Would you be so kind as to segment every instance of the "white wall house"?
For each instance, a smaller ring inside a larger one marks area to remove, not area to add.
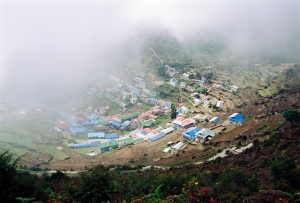
[[[224,103],[223,101],[217,101],[216,107],[220,109],[223,109]]]
[[[238,91],[239,87],[235,85],[232,85],[231,88],[231,90],[235,92]]]
[[[182,78],[189,79],[189,74],[188,73],[185,73],[181,76],[184,77]]]
[[[203,142],[207,141],[211,139],[215,136],[215,132],[207,128],[204,128],[202,129],[198,132],[197,132],[195,136],[195,140],[199,142]]]

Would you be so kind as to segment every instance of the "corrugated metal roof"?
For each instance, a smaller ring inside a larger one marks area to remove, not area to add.
[[[178,150],[183,146],[184,146],[184,143],[182,142],[180,142],[178,143],[171,148]]]
[[[165,134],[161,133],[156,133],[158,134],[154,134],[148,137],[149,140],[154,141],[155,141],[165,136]]]
[[[107,139],[118,138],[119,137],[117,133],[112,133],[114,134],[106,134],[105,137]]]
[[[105,138],[105,133],[103,132],[90,132],[92,133],[88,133],[88,138],[93,139]]]

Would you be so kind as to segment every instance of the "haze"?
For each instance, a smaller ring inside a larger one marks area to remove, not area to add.
[[[247,54],[271,51],[274,46],[283,53],[283,59],[287,62],[299,62],[300,50],[300,22],[299,1],[221,1],[169,0],[155,1],[145,0],[119,1],[115,0],[89,1],[8,1],[2,0],[0,4],[0,67],[1,95],[18,95],[36,99],[53,104],[58,103],[67,96],[74,94],[95,80],[95,75],[100,76],[107,74],[112,67],[118,68],[116,61],[123,60],[130,60],[130,56],[138,54],[143,50],[133,42],[131,36],[137,36],[140,28],[150,29],[152,33],[165,31],[183,41],[193,34],[201,33],[205,36],[211,36],[212,33],[225,38],[228,43],[227,48],[231,54]]]

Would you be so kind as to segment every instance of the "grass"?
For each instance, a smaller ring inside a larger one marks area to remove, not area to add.
[[[273,130],[277,130],[278,129],[283,125],[284,125],[285,122],[279,122],[277,123],[272,126]]]
[[[98,149],[98,147],[89,147],[85,148],[73,148],[73,150],[79,153],[86,154],[91,153],[92,150],[97,151]]]
[[[266,95],[264,90],[259,90],[258,93],[261,97],[265,97]]]
[[[111,107],[115,110],[119,110],[119,106],[115,103],[111,103]]]
[[[152,108],[153,107],[155,106],[153,104],[143,103],[140,107],[139,105],[140,108],[148,110]]]
[[[42,121],[29,119],[27,120],[14,120],[10,121],[5,124],[0,125],[0,141],[1,145],[8,149],[10,149],[12,153],[16,153],[18,155],[22,155],[28,152],[35,154],[39,152],[45,153],[51,155],[54,159],[59,160],[64,160],[69,156],[64,153],[56,148],[60,143],[63,137],[61,133],[58,133],[53,127],[53,123],[49,121],[50,122]]]
[[[216,138],[220,136],[222,134],[216,133],[214,137],[212,138]]]
[[[163,122],[169,118],[169,116],[167,115],[164,115],[160,116],[158,119],[157,117],[156,123],[159,124]]]
[[[38,149],[40,150],[38,151],[49,154],[52,156],[53,156],[54,159],[59,160],[65,160],[63,159],[69,158],[69,156],[63,152],[59,150],[55,147],[51,146],[44,146]]]
[[[270,125],[265,124],[263,125],[260,127],[259,127],[257,131],[259,132],[263,132],[267,131],[270,127]]]
[[[250,117],[246,117],[245,120],[246,121],[251,120],[251,118]]]

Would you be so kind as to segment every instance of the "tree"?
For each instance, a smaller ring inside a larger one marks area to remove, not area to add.
[[[173,113],[175,111],[176,113],[176,107],[172,102],[171,105],[171,109]]]
[[[286,121],[290,122],[292,126],[292,128],[294,127],[294,123],[298,122],[299,120],[300,122],[300,112],[296,109],[290,109],[285,111],[284,110],[283,117],[284,117]]]
[[[108,169],[101,165],[96,166],[92,168],[93,169],[89,172],[81,173],[80,176],[80,185],[76,194],[75,195],[76,201],[95,203],[106,202],[109,200],[109,195],[112,193],[113,189],[113,183],[111,175],[108,170]]]
[[[165,68],[163,66],[159,66],[158,71],[158,75],[162,77],[165,77],[166,75]]]
[[[171,118],[171,119],[175,119],[177,115],[177,111],[176,107],[172,102],[171,107],[171,116],[170,114]]]
[[[171,115],[171,119],[175,119],[177,115],[177,114],[176,110],[174,113],[172,110]]]

